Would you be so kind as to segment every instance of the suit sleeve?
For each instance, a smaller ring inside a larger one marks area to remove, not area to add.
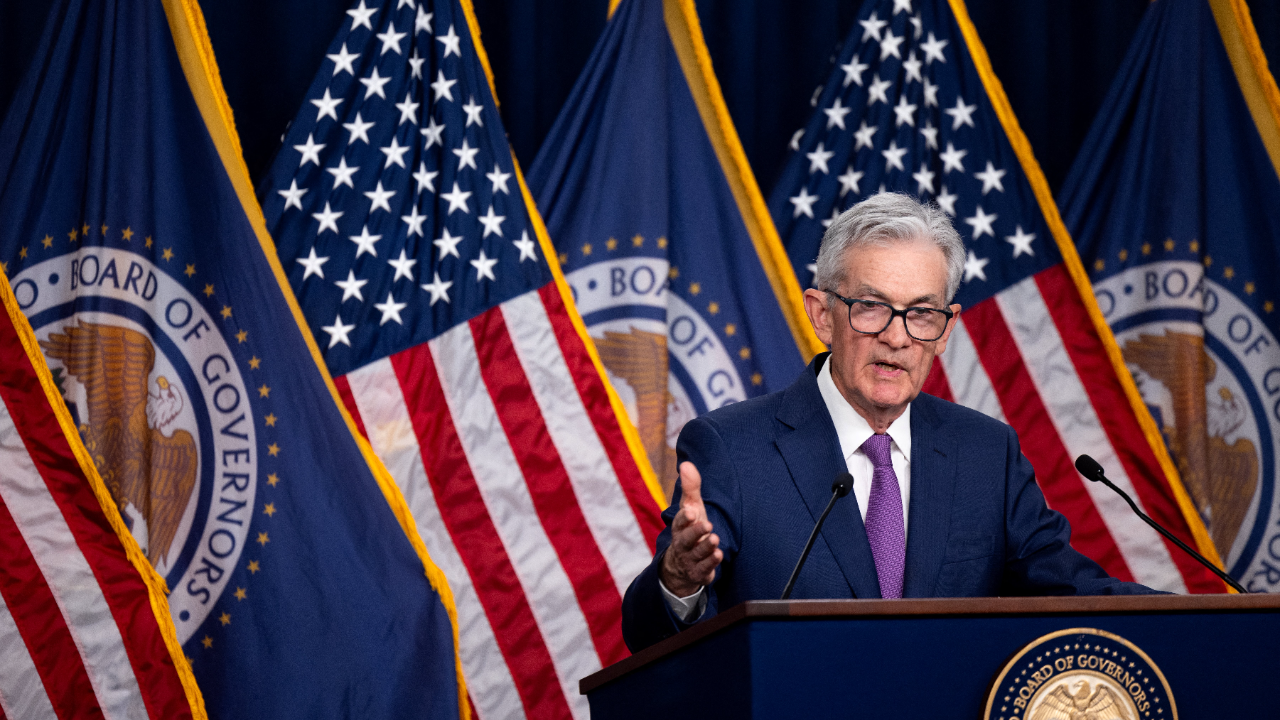
[[[1031,464],[1021,452],[1015,433],[1009,428],[1007,435],[1007,468],[1005,509],[1006,517],[1006,559],[1000,595],[1084,595],[1155,594],[1159,592],[1137,583],[1125,582],[1109,576],[1098,564],[1070,546],[1071,527],[1065,517],[1047,506],[1044,496],[1036,481]]]
[[[663,557],[671,541],[671,524],[679,508],[682,491],[681,483],[677,479],[671,505],[661,514],[666,526],[658,536],[653,560],[632,582],[624,597],[622,609],[622,631],[628,648],[634,652],[654,644],[696,623],[715,616],[719,610],[718,584],[731,569],[739,546],[739,524],[741,520],[741,498],[737,472],[731,454],[712,420],[702,416],[687,423],[680,435],[677,445],[677,462],[691,461],[702,475],[702,495],[709,520],[719,538],[724,557],[712,584],[705,589],[708,595],[706,608],[702,615],[690,623],[683,622],[670,610],[661,591],[659,573]]]

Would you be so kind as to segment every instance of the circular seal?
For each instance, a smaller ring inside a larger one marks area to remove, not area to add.
[[[30,266],[11,280],[20,309],[28,316],[51,370],[101,476],[133,537],[171,589],[169,600],[180,643],[185,643],[208,615],[225,586],[247,540],[257,481],[257,445],[249,392],[218,322],[183,285],[144,256],[118,249],[93,246]]]
[[[1028,644],[1003,667],[989,690],[983,720],[1177,720],[1177,710],[1170,688],[1159,668],[1141,649],[1118,635],[1094,628],[1075,628],[1050,633]]]

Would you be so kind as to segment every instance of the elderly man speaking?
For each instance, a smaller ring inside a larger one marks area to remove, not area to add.
[[[623,637],[635,652],[741,601],[778,598],[816,520],[832,495],[832,480],[847,470],[853,477],[853,497],[836,503],[794,587],[794,598],[876,598],[1149,593],[1152,589],[1114,579],[1069,545],[1070,526],[1064,517],[1048,508],[1011,427],[979,413],[920,392],[935,355],[943,353],[961,306],[949,303],[958,289],[965,256],[962,241],[942,210],[902,194],[882,193],[858,203],[836,219],[825,233],[817,259],[816,288],[804,291],[804,307],[819,338],[832,349],[816,357],[787,390],[718,409],[685,425],[677,445],[680,477],[652,563],[631,583],[623,603]]]

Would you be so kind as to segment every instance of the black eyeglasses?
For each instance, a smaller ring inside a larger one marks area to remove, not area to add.
[[[948,309],[940,309],[925,307],[910,307],[903,309],[897,309],[885,302],[847,298],[827,289],[826,292],[837,298],[847,305],[849,310],[849,323],[852,330],[864,334],[877,334],[886,330],[896,317],[902,317],[907,334],[913,339],[924,342],[936,341],[942,337],[954,313]]]

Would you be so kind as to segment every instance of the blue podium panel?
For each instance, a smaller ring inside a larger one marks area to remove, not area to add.
[[[942,600],[748,602],[581,681],[595,720],[674,718],[868,718],[972,720],[983,717],[988,691],[1007,663],[1030,644],[1047,635],[1074,628],[1089,628],[1115,634],[1143,652],[1163,675],[1177,707],[1152,706],[1136,718],[1280,717],[1280,698],[1274,688],[1280,661],[1280,596],[1229,596],[1223,595],[1096,598],[1005,598]],[[1018,717],[1013,697],[997,695],[990,717]],[[1032,659],[1013,668],[1011,678]]]

